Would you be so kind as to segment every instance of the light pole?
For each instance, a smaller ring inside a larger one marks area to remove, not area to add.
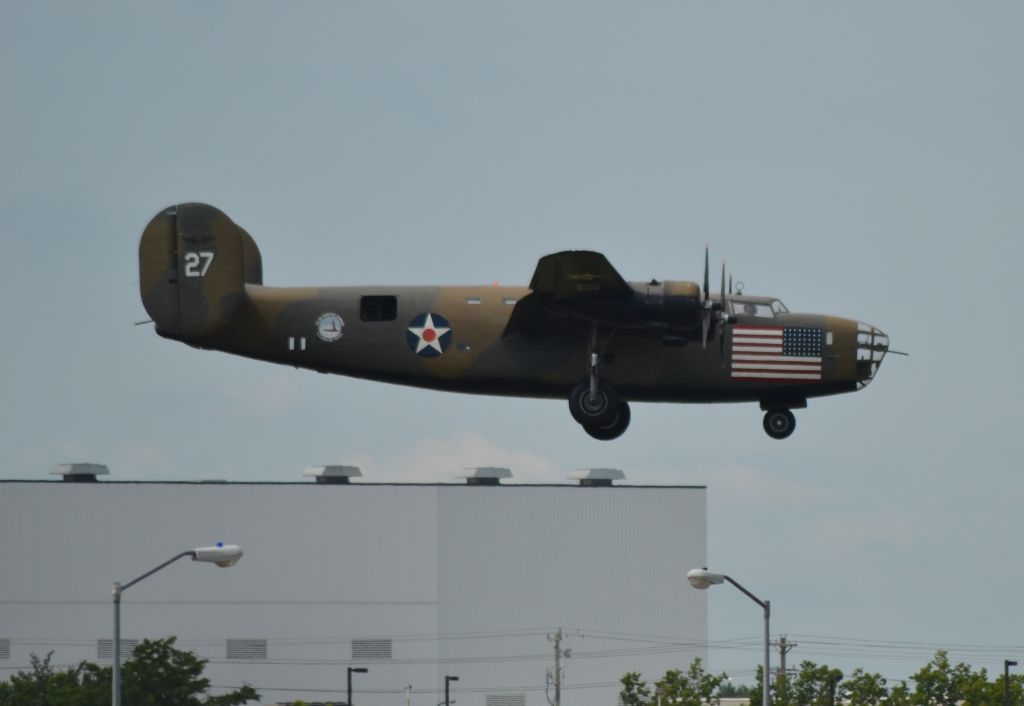
[[[701,590],[706,589],[710,586],[727,582],[731,584],[763,608],[764,624],[764,654],[762,694],[762,706],[770,706],[769,685],[770,659],[770,601],[762,601],[744,587],[727,575],[713,573],[703,568],[690,570],[686,576],[693,587]]]
[[[352,673],[368,673],[368,669],[364,667],[347,667],[347,695],[346,706],[351,706],[352,702]]]
[[[114,628],[113,649],[112,690],[112,706],[121,706],[120,664],[121,660],[120,647],[120,605],[122,592],[181,558],[188,556],[194,561],[213,563],[221,567],[229,567],[235,564],[241,557],[243,553],[240,547],[236,545],[226,545],[219,543],[214,546],[202,547],[182,552],[142,575],[124,584],[114,581],[113,588]]]
[[[451,681],[458,681],[460,677],[456,676],[445,675],[445,706],[450,706],[449,691],[449,685]]]
[[[1004,660],[1004,706],[1010,706],[1010,694],[1009,671],[1009,667],[1018,665],[1017,661],[1011,660]]]

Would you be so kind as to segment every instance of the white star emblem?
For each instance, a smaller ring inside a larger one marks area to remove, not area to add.
[[[445,352],[440,343],[440,338],[452,329],[449,327],[436,327],[433,321],[432,314],[428,313],[422,327],[409,327],[408,331],[418,338],[418,343],[414,353],[418,354],[428,348],[433,348],[439,354]]]

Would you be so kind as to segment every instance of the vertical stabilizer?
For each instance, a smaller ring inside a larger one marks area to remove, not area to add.
[[[152,219],[143,232],[139,246],[140,292],[146,310],[160,331],[178,337],[199,337],[215,332],[228,324],[245,299],[245,283],[261,284],[262,280],[261,259],[257,246],[249,234],[232,222],[223,212],[207,204],[187,203],[165,209]]]

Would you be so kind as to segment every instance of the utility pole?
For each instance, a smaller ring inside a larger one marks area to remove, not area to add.
[[[798,643],[787,641],[787,637],[783,634],[778,641],[772,642],[772,645],[778,649],[780,656],[780,665],[776,673],[777,678],[781,678],[787,674],[786,667],[786,655],[796,647],[798,646]]]
[[[1010,706],[1010,689],[1009,668],[1012,666],[1017,666],[1017,661],[1011,660],[1004,660],[1004,706]]]
[[[550,706],[560,706],[560,696],[562,672],[561,667],[561,658],[563,655],[560,645],[563,635],[560,627],[554,634],[549,634],[548,639],[554,643],[554,667],[553,674],[549,670],[548,677],[548,683],[554,682],[555,690],[554,700],[547,696]],[[568,657],[572,654],[570,651],[566,649],[565,656]]]

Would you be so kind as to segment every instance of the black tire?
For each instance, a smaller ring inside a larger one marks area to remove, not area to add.
[[[626,402],[618,402],[618,413],[614,421],[610,425],[600,427],[588,426],[583,427],[587,434],[596,439],[601,440],[612,440],[622,435],[626,430],[630,424],[631,416],[630,408]]]
[[[605,427],[613,423],[618,415],[618,398],[613,387],[602,380],[598,380],[596,400],[592,405],[590,398],[590,385],[589,380],[584,380],[574,388],[569,398],[569,408],[574,419],[584,427]]]
[[[796,421],[792,412],[788,409],[772,409],[767,411],[764,417],[763,425],[765,431],[771,438],[780,440],[789,437],[795,429]]]

